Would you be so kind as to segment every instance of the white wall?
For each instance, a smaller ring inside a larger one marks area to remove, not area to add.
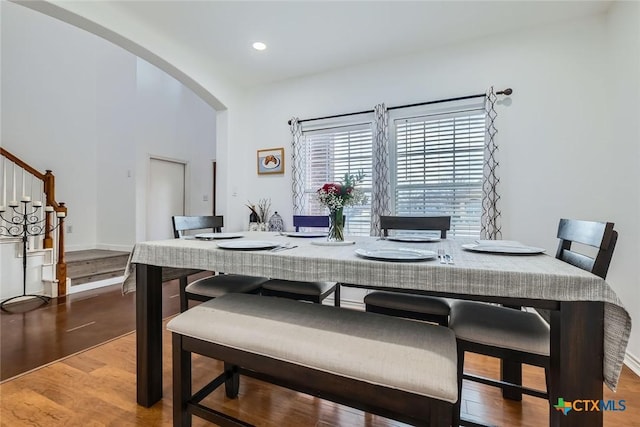
[[[216,120],[215,111],[177,81],[154,66],[138,58],[137,67],[138,84],[137,89],[138,110],[135,117],[136,125],[136,162],[137,178],[136,201],[137,205],[136,216],[136,241],[145,240],[146,191],[150,156],[181,161],[187,164],[186,191],[186,213],[195,215],[212,214],[212,163],[215,158],[215,128]],[[203,202],[203,195],[207,195],[208,201]]]
[[[609,155],[602,159],[605,166],[598,175],[612,173],[612,180],[608,180],[609,188],[598,187],[598,190],[605,193],[606,197],[591,197],[598,203],[605,206],[601,209],[615,211],[615,219],[620,235],[607,281],[613,286],[631,314],[634,325],[628,351],[637,358],[635,364],[640,364],[640,330],[638,326],[640,317],[640,223],[640,8],[640,2],[625,2],[617,4],[608,17],[607,22],[609,55],[606,62],[610,76],[606,82],[607,96],[606,106],[612,118],[608,136],[600,143],[609,147]]]
[[[11,3],[1,2],[2,68],[2,146],[40,171],[51,169],[56,177],[56,196],[58,201],[67,202],[70,209],[68,223],[73,225],[74,233],[69,235],[67,241],[70,245],[88,245],[96,239],[96,226],[97,202],[96,189],[98,177],[95,172],[97,151],[95,140],[96,128],[96,110],[87,106],[96,106],[95,37],[78,37],[79,30],[67,25],[61,25],[50,18]]]
[[[639,170],[640,165],[638,127],[638,62],[640,58],[638,30],[638,3],[615,4],[611,15],[504,36],[497,36],[401,59],[356,67],[256,89],[248,98],[244,108],[245,134],[240,144],[231,144],[229,158],[249,159],[233,169],[239,178],[238,197],[228,196],[228,215],[238,228],[246,223],[244,201],[270,196],[274,207],[288,220],[292,214],[290,161],[284,176],[257,176],[253,159],[256,149],[283,145],[290,160],[290,135],[286,122],[292,115],[307,118],[369,109],[381,101],[391,106],[482,92],[492,84],[498,89],[512,87],[515,93],[498,107],[498,133],[503,236],[546,248],[554,254],[557,241],[555,235],[559,218],[565,217],[615,222],[621,237],[610,271],[609,282],[624,300],[633,318],[640,318],[638,265],[639,261],[640,221]],[[640,330],[634,329],[629,350],[632,354],[640,355]]]
[[[390,106],[482,92],[491,84],[500,89],[511,86],[515,90],[507,105],[498,106],[500,154],[502,162],[503,225],[505,234],[510,234],[513,224],[540,207],[562,209],[573,204],[560,193],[553,199],[540,189],[554,186],[557,176],[541,171],[540,165],[545,165],[545,169],[558,170],[567,161],[566,154],[576,152],[587,164],[600,161],[600,153],[580,149],[586,141],[602,141],[608,130],[599,124],[607,110],[603,103],[591,100],[606,100],[604,84],[607,78],[600,56],[605,52],[604,25],[601,19],[575,25],[482,40],[475,43],[449,47],[424,54],[320,75],[256,90],[247,102],[246,116],[251,124],[245,143],[231,146],[238,158],[249,155],[260,147],[286,145],[288,158],[290,154],[290,135],[286,121],[293,115],[304,118],[368,109],[381,101]],[[258,177],[249,161],[242,173],[250,178],[239,201],[270,193],[275,205],[288,206],[287,217],[291,212],[290,195],[279,190],[290,187],[290,167],[284,177],[273,179]],[[558,219],[545,221],[536,215],[535,222],[547,229],[555,228]],[[539,231],[522,229],[523,238],[538,237]],[[606,152],[606,145],[594,144],[594,149]],[[527,198],[519,199],[519,194],[527,194]],[[550,237],[547,243],[555,241]]]
[[[164,72],[118,47],[92,34],[13,3],[2,2],[2,146],[39,170],[52,169],[56,177],[57,199],[66,202],[69,209],[67,224],[73,226],[73,232],[66,237],[68,250],[97,247],[119,249],[130,248],[136,240],[145,240],[145,203],[149,156],[158,156],[187,161],[189,172],[186,211],[193,214],[209,214],[212,206],[212,162],[215,158],[216,112],[190,90]],[[205,194],[209,201],[202,202]]]
[[[135,159],[135,137],[137,104],[136,99],[137,74],[135,57],[125,53],[119,48],[96,39],[97,45],[110,47],[100,49],[100,54],[96,56],[96,71],[100,83],[97,87],[97,96],[95,108],[96,122],[95,142],[97,151],[97,159],[94,172],[98,177],[95,190],[97,195],[96,236],[95,241],[88,241],[87,246],[95,245],[105,249],[123,249],[134,242],[136,224],[133,218],[135,206],[135,182],[137,177]],[[76,206],[69,203],[71,221],[74,215]],[[88,37],[83,31],[79,30],[77,37]],[[66,25],[56,21],[57,26]],[[83,231],[74,229],[74,234]]]

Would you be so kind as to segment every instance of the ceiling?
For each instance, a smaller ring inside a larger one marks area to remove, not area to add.
[[[115,1],[110,4],[143,26],[162,32],[184,48],[208,58],[215,63],[215,68],[240,85],[247,86],[279,81],[370,62],[387,59],[497,34],[506,33],[571,20],[605,12],[611,4],[610,0],[590,1],[353,1],[183,1]],[[268,48],[260,53],[250,46],[255,41],[265,42]]]

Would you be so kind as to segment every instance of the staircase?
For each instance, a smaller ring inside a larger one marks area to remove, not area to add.
[[[79,285],[120,277],[124,275],[124,270],[130,254],[126,252],[93,249],[93,250],[74,251],[66,253],[67,275],[70,279],[71,285],[69,293],[72,293],[78,289]]]
[[[2,267],[0,271],[0,293],[3,303],[24,295],[45,293],[49,296],[63,296],[67,291],[66,263],[64,257],[64,222],[68,212],[65,203],[56,201],[55,192],[55,177],[51,171],[41,172],[6,150],[0,147],[0,240],[2,256]],[[41,258],[37,263],[23,263],[29,258],[33,260]]]

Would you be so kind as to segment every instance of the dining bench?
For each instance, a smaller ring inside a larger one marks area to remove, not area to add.
[[[451,426],[455,421],[457,394],[457,354],[455,337],[451,330],[440,326],[377,314],[280,298],[269,298],[247,294],[228,294],[192,308],[172,319],[166,327],[172,332],[173,375],[173,426],[190,426],[193,414],[219,425],[252,425],[202,404],[201,400],[224,383],[227,398],[236,398],[239,392],[240,374],[413,425]],[[199,354],[224,362],[224,371],[198,392],[192,393],[192,375],[191,354]]]

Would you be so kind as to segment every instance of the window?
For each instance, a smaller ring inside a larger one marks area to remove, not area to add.
[[[367,195],[368,202],[364,205],[345,207],[344,212],[346,219],[346,233],[356,235],[370,235],[370,213],[372,165],[372,128],[371,123],[359,124],[343,125],[308,131],[304,132],[305,139],[304,148],[304,199],[305,213],[309,215],[327,215],[327,209],[317,201],[316,194],[318,189],[327,182],[338,182],[343,180],[345,173],[354,174],[361,170],[365,173],[365,180],[357,186]]]
[[[485,123],[485,115],[482,109],[467,110],[463,111],[394,118],[391,139],[395,144],[392,149],[391,172],[392,179],[391,191],[395,196],[392,203],[396,215],[414,216],[425,215],[452,215],[450,236],[479,237],[481,226]]]
[[[450,236],[479,238],[481,229],[482,199],[485,135],[485,114],[482,102],[450,104],[435,111],[432,106],[411,107],[394,109],[389,118],[390,206],[393,216],[451,215]],[[304,129],[302,161],[304,196],[304,213],[310,215],[326,215],[328,210],[316,200],[316,192],[324,183],[342,181],[345,173],[355,174],[361,169],[367,178],[359,186],[368,197],[368,204],[345,208],[347,234],[369,235],[371,219],[372,162],[373,152],[373,125],[370,114],[332,122],[323,122]]]

